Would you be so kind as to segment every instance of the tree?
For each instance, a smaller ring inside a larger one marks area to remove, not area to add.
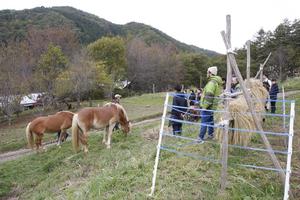
[[[26,68],[28,61],[28,49],[25,43],[21,42],[14,42],[10,41],[5,45],[0,46],[0,86],[1,84],[0,91],[0,109],[1,113],[7,117],[10,125],[13,114],[21,111],[20,100],[23,95],[27,93],[29,89],[28,72]]]
[[[194,86],[198,87],[204,83],[201,83],[205,80],[206,76],[207,69],[209,66],[208,61],[209,63],[209,60],[207,56],[200,54],[184,54],[182,57],[184,68],[184,85],[187,86]]]
[[[289,20],[285,19],[282,23],[280,23],[272,33],[271,31],[265,32],[263,29],[259,30],[252,43],[251,48],[251,68],[257,70],[250,70],[256,73],[259,67],[259,64],[264,62],[270,52],[272,52],[272,56],[267,64],[264,69],[264,73],[270,76],[270,78],[280,78],[281,81],[291,76],[295,76],[300,70],[300,47],[299,43],[300,39],[300,29],[299,20],[295,20],[294,22],[290,22]],[[238,53],[238,62],[244,66],[246,61],[246,48],[242,48],[237,51]]]
[[[176,83],[181,83],[183,79],[182,72],[183,67],[178,54],[175,46],[170,44],[166,45],[156,44],[148,45],[142,40],[138,38],[133,38],[127,42],[126,51],[126,55],[128,62],[128,77],[131,82],[131,86],[133,90],[147,92],[152,92],[153,84],[155,85],[155,91],[163,91],[168,89]]]
[[[47,93],[47,97],[49,98],[50,103],[55,103],[53,102],[54,98],[54,86],[55,82],[59,75],[60,74],[66,69],[67,65],[67,60],[59,46],[55,46],[51,43],[50,43],[46,52],[42,54],[39,60],[38,65],[35,70],[35,79],[36,83],[38,83],[40,91],[45,92]]]
[[[90,44],[89,44],[87,48],[90,56],[97,62],[103,63],[105,66],[106,73],[110,75],[112,80],[115,82],[116,81],[124,78],[125,76],[126,69],[127,65],[126,66],[125,49],[125,44],[122,38],[118,37],[102,37],[102,38]]]
[[[66,55],[70,60],[75,53],[80,49],[79,40],[77,34],[73,31],[71,26],[63,25],[65,26],[51,27],[46,27],[42,29],[39,29],[35,27],[29,27],[28,30],[25,40],[30,47],[31,55],[31,57],[36,58],[36,60],[38,60],[41,54],[45,52],[48,48],[49,44],[51,43],[55,46],[60,46],[61,49],[65,56]]]
[[[105,72],[103,64],[99,63],[90,62],[85,50],[83,50],[75,56],[71,62],[68,70],[61,73],[57,79],[55,86],[55,94],[61,98],[68,97],[75,97],[77,103],[77,107],[79,107],[81,101],[84,97],[91,98],[91,92],[98,89],[102,88],[102,89],[106,86],[111,84],[109,77]]]

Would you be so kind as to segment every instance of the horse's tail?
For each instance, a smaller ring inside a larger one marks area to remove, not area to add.
[[[72,141],[73,149],[76,151],[74,152],[78,152],[79,150],[79,144],[80,136],[78,124],[78,114],[75,114],[72,121]]]
[[[33,149],[34,147],[34,139],[32,131],[30,130],[30,126],[31,122],[29,123],[28,124],[26,128],[26,136],[29,147]]]

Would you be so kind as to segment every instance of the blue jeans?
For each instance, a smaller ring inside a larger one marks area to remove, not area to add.
[[[214,122],[213,111],[203,110],[201,112],[201,125],[199,137],[202,139],[204,139],[207,129],[208,129],[208,134],[209,136],[213,136],[214,128],[215,127],[210,127],[213,126],[214,124]],[[208,125],[212,125],[210,126],[206,126]]]

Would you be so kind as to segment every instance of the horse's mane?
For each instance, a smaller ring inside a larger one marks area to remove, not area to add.
[[[111,106],[116,106],[117,109],[119,113],[120,121],[124,122],[128,122],[128,117],[126,112],[123,106],[122,105],[110,102],[108,103],[107,103],[102,107]]]
[[[116,105],[118,110],[119,110],[120,116],[119,114],[120,120],[120,121],[127,122],[128,122],[128,117],[126,112],[124,108],[119,104],[114,104]]]
[[[70,111],[60,111],[56,113],[63,113],[76,114]]]

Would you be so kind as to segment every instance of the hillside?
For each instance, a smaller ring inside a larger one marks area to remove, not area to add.
[[[141,38],[149,44],[158,42],[163,44],[170,43],[174,44],[180,51],[203,53],[209,56],[219,55],[216,52],[196,47],[197,46],[188,45],[178,41],[159,30],[144,24],[133,22],[128,23],[124,25],[118,25],[83,11],[70,7],[53,7],[51,8],[40,7],[32,9],[27,9],[18,11],[14,10],[4,10],[0,11],[0,39],[2,42],[10,39],[19,40],[24,38],[29,27],[36,27],[40,28],[49,27],[62,26],[64,25],[71,26],[73,30],[77,33],[82,43],[87,44],[103,36],[107,36],[111,35],[114,36],[118,35],[123,36],[133,36]]]

